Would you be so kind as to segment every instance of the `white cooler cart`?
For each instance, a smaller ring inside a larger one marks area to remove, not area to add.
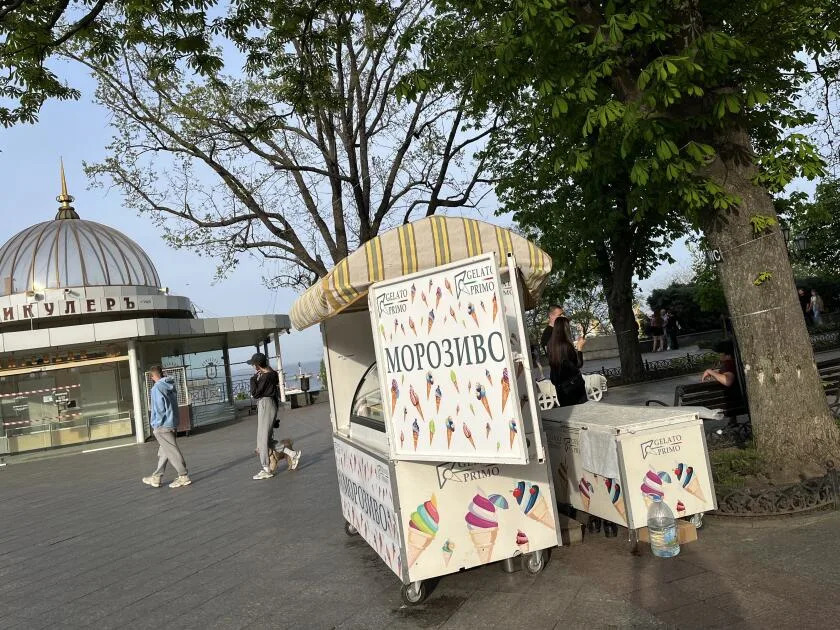
[[[674,408],[640,407],[590,402],[580,405],[543,411],[543,424],[550,451],[558,500],[580,511],[626,527],[632,532],[647,525],[647,511],[655,496],[660,496],[679,519],[699,515],[717,508],[702,420],[696,408]]]
[[[367,301],[354,283],[356,298],[348,308],[325,316],[335,305],[323,303],[321,315],[313,315],[311,288],[293,305],[292,318],[299,329],[312,320],[321,321],[342,512],[347,534],[360,534],[403,583],[402,598],[408,604],[420,603],[426,596],[424,580],[523,555],[525,569],[534,574],[542,570],[548,557],[544,550],[560,545],[556,502],[539,423],[530,354],[518,341],[524,338],[523,298],[533,300],[511,255],[503,260],[515,270],[498,269],[493,248],[490,253],[424,269],[421,255],[414,258],[418,272],[403,276],[399,258],[392,274],[385,266],[385,280],[367,285]],[[449,243],[455,259],[453,225],[480,228],[482,234],[504,233],[511,250],[530,252],[531,274],[536,259],[547,274],[551,259],[519,236],[477,221],[434,217],[398,229],[401,246],[409,226],[419,241],[424,227],[449,229]],[[340,262],[338,283],[353,277]]]

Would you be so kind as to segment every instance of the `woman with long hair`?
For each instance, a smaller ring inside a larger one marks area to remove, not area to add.
[[[558,317],[555,321],[551,337],[548,344],[548,352],[550,367],[551,382],[555,386],[560,407],[584,403],[587,399],[585,383],[579,368],[583,365],[582,354],[578,352],[570,340],[568,332],[570,328],[568,319],[564,317]]]

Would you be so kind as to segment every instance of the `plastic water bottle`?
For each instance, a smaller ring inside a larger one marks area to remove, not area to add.
[[[653,502],[649,508],[647,520],[652,553],[658,557],[674,557],[680,553],[680,548],[675,518],[673,512],[662,500],[660,496],[652,497]]]

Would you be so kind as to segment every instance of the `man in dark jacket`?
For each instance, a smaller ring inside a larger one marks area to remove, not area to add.
[[[564,310],[562,306],[555,304],[549,307],[548,312],[548,323],[541,336],[540,347],[544,354],[548,354],[547,346],[552,334],[555,321],[558,317],[564,317]]]
[[[151,476],[142,478],[143,483],[155,487],[159,487],[168,462],[173,464],[179,476],[168,487],[177,488],[191,484],[183,456],[176,441],[178,402],[174,378],[163,376],[163,370],[161,366],[154,366],[149,370],[149,374],[154,383],[151,392],[151,408],[150,425],[159,444],[158,457],[158,466]]]

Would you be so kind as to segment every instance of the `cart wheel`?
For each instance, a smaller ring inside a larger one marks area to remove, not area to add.
[[[540,551],[536,551],[525,556],[524,567],[527,572],[532,575],[536,575],[543,571],[546,565],[546,557],[544,552],[541,549]]]
[[[358,535],[358,530],[352,525],[349,522],[345,521],[345,525],[344,528],[346,535],[350,536],[354,536]]]
[[[698,530],[702,528],[703,523],[703,519],[704,513],[700,513],[693,515],[690,519],[691,524],[693,524]]]
[[[403,585],[401,589],[401,596],[404,603],[410,606],[417,605],[423,602],[427,595],[427,591],[425,583],[422,581],[418,581],[409,584]]]

